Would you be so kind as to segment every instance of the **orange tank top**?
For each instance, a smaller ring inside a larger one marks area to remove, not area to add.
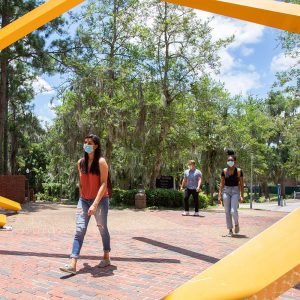
[[[80,187],[81,185],[80,192],[80,197],[86,199],[90,200],[94,200],[96,197],[98,193],[100,186],[100,176],[95,174],[90,173],[84,174],[80,171]],[[108,196],[108,192],[107,190],[103,197]]]

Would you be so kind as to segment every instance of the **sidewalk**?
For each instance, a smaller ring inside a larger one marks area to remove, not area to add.
[[[295,200],[291,199],[287,199],[286,201],[285,199],[285,206],[278,206],[278,203],[276,202],[269,202],[259,203],[255,202],[251,203],[253,204],[252,208],[255,209],[266,210],[270,211],[287,212],[292,212],[294,209],[299,208],[300,208],[300,199]],[[240,203],[240,208],[250,208],[250,203],[242,203],[241,205]]]
[[[13,225],[13,231],[7,232],[0,231],[0,299],[126,299],[130,300],[141,299],[160,299],[171,291],[216,262],[287,214],[286,212],[240,209],[241,234],[238,238],[221,237],[226,231],[224,213],[217,211],[201,211],[201,217],[182,217],[179,211],[163,210],[148,211],[122,210],[111,209],[109,216],[109,226],[112,242],[112,266],[102,269],[96,269],[102,246],[94,219],[91,220],[82,251],[82,258],[79,262],[77,276],[67,276],[58,270],[68,259],[75,227],[75,206],[66,206],[51,204],[33,204],[25,208],[23,213],[8,217],[8,225]],[[300,288],[293,288],[279,299],[300,299]]]

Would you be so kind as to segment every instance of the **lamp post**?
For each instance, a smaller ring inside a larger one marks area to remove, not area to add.
[[[251,152],[251,174],[250,189],[250,209],[252,209],[253,195],[253,155]]]
[[[31,200],[30,199],[29,183],[29,175],[30,171],[27,167],[25,171],[26,175],[25,174],[26,178],[26,190],[25,194],[27,197],[27,201]]]

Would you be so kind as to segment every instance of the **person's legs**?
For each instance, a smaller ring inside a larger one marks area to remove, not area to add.
[[[195,213],[198,213],[199,211],[199,196],[198,198],[199,193],[195,190],[192,190],[193,199],[194,201]]]
[[[232,222],[231,207],[231,194],[228,188],[226,187],[224,187],[223,196],[222,194],[224,209],[225,209],[226,219],[227,228],[230,230],[232,230],[233,226]]]
[[[232,192],[231,201],[231,210],[235,226],[235,233],[238,233],[239,231],[239,220],[238,211],[240,195],[240,191],[239,191],[238,187],[234,187]]]
[[[109,199],[110,198],[106,197],[101,200],[99,204],[96,212],[95,217],[100,234],[102,239],[104,255],[103,256],[103,260],[101,261],[99,266],[102,267],[109,265],[110,265],[110,261],[109,252],[111,251],[110,242],[110,236],[107,225],[107,220],[109,205]]]
[[[188,213],[189,211],[189,198],[191,194],[191,190],[190,190],[186,188],[185,190],[184,203],[185,209],[185,213]]]
[[[80,252],[89,221],[90,217],[88,215],[88,210],[91,204],[90,202],[81,198],[80,198],[78,202],[76,216],[76,231],[73,243],[72,252],[70,256],[71,260],[70,264],[68,264],[61,268],[59,269],[62,271],[73,274],[76,274],[76,268],[77,260],[79,257]]]

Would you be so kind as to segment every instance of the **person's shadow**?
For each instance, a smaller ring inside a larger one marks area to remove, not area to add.
[[[233,234],[233,236],[231,237],[236,238],[247,238],[245,239],[249,238],[247,235],[239,234]]]
[[[81,274],[85,274],[90,273],[94,278],[101,277],[113,276],[114,275],[114,271],[117,270],[117,267],[113,265],[108,266],[103,268],[99,268],[98,266],[91,266],[87,263],[83,263],[84,267],[78,270],[76,274],[70,274],[60,277],[60,279],[67,279],[75,276]]]

